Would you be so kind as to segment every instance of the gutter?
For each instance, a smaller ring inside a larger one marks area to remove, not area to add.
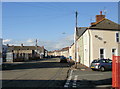
[[[90,56],[91,57],[90,53],[91,55],[90,51],[91,53],[91,38],[90,31],[88,29],[89,39],[89,65],[90,67],[91,60]]]

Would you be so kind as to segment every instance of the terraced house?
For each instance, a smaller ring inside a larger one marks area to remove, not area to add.
[[[24,61],[32,59],[38,59],[43,58],[46,54],[45,55],[46,51],[45,53],[46,49],[45,51],[44,47],[36,46],[24,46],[22,43],[21,46],[13,46],[15,45],[11,46],[8,46],[7,53],[6,61],[12,62],[17,61]]]
[[[96,15],[96,22],[93,23],[92,22],[90,27],[77,27],[76,31],[75,35],[76,33],[76,37],[77,41],[76,44],[77,48],[76,52],[77,56],[76,55],[77,61],[78,62],[80,62],[85,65],[89,67],[91,63],[94,59],[98,59],[103,58],[108,59],[106,58],[112,59],[112,55],[120,55],[119,53],[120,47],[119,48],[120,42],[120,25],[110,20],[105,18],[105,15],[102,15],[102,12],[100,12],[100,15]]]

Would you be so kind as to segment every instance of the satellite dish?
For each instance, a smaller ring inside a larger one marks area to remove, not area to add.
[[[102,10],[104,14],[105,16],[107,12],[106,7],[105,6],[103,10]]]

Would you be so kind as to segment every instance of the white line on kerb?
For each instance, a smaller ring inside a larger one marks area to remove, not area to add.
[[[68,87],[71,79],[72,79],[72,74],[73,70],[71,70],[70,73],[70,75],[67,80],[64,86],[64,87]]]

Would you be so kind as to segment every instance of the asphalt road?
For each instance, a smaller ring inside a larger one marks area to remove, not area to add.
[[[53,58],[51,59],[47,59],[35,61],[28,62],[24,62],[11,65],[6,67],[2,72],[2,87],[4,88],[9,87],[13,87],[20,88],[27,87],[35,89],[38,88],[36,89],[41,89],[41,87],[46,87],[48,88],[53,87],[51,88],[56,87],[63,87],[65,83],[66,77],[67,79],[67,74],[70,67],[69,68],[67,63],[59,63],[59,58]]]
[[[71,88],[86,89],[86,88],[89,89],[98,89],[96,88],[101,89],[101,88],[104,89],[111,89],[112,85],[111,87],[112,83],[112,72],[110,71],[100,72],[102,71],[93,71],[89,68],[85,69],[84,68],[80,68],[78,69],[71,69],[69,75],[69,76],[64,86],[64,87]]]
[[[85,68],[81,66],[77,69],[71,68],[73,67],[69,68],[67,63],[62,63],[58,62],[61,60],[58,58],[53,58],[51,59],[47,59],[34,61],[24,62],[19,62],[7,65],[2,72],[2,85],[3,89],[9,87],[12,89],[13,87],[19,89],[25,88],[38,89],[44,88],[45,89],[67,89],[76,89],[74,88],[81,89],[90,89],[102,88],[102,89],[107,87],[107,89],[111,89],[111,86],[108,88],[111,83],[112,83],[111,79],[112,81],[111,71],[102,72],[98,71],[93,71],[89,68]]]

